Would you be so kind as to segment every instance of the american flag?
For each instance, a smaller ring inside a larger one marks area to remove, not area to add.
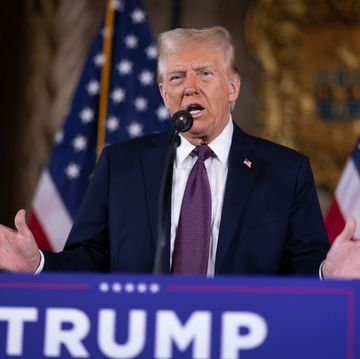
[[[357,219],[357,228],[354,237],[360,240],[360,139],[359,139],[352,154],[348,160],[343,171],[336,189],[335,191],[334,198],[326,217],[325,222],[330,242],[331,244],[336,237],[342,230],[348,217],[352,215]]]
[[[249,159],[245,158],[243,162],[243,164],[244,164],[249,168],[253,167],[252,166],[252,163]]]
[[[103,52],[104,29],[101,25],[92,47],[73,99],[72,105],[63,127],[56,133],[52,152],[48,165],[43,171],[33,200],[30,227],[38,243],[41,248],[56,251],[62,250],[76,214],[80,206],[96,163],[96,151],[101,69],[107,60]],[[166,130],[169,126],[169,114],[162,102],[156,82],[156,67],[157,51],[152,41],[144,10],[138,0],[111,0],[107,4],[115,10],[109,92],[107,98],[106,132],[105,139],[107,145],[155,132]]]

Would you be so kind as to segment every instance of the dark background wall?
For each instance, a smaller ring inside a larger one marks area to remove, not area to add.
[[[24,15],[21,2],[9,2],[5,0],[0,0],[0,49],[1,53],[0,60],[0,152],[0,166],[1,170],[0,181],[0,217],[2,221],[8,219],[8,209],[12,207],[13,193],[16,193],[16,185],[14,180],[14,176],[16,165],[14,161],[14,155],[17,151],[16,138],[16,133],[21,130],[20,122],[21,114],[21,97],[20,90],[24,75],[22,72],[24,46],[18,46],[22,39],[24,29],[23,24],[20,20],[19,23],[13,21],[14,18],[23,19]]]

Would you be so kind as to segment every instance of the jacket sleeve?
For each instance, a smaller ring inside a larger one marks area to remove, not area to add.
[[[289,231],[287,240],[285,244],[283,259],[283,271],[288,274],[305,275],[318,275],[321,262],[325,259],[329,247],[329,243],[321,213],[315,186],[313,176],[309,162],[306,157],[302,157],[297,173],[290,216]]]

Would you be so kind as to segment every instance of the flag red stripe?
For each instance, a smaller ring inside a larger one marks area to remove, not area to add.
[[[336,237],[343,229],[345,225],[345,221],[340,209],[336,200],[334,199],[325,219],[325,224],[329,239],[330,243],[332,244]]]
[[[39,247],[44,250],[53,251],[53,249],[44,231],[43,230],[41,225],[38,220],[34,211],[32,211],[29,223],[29,226],[34,236]]]

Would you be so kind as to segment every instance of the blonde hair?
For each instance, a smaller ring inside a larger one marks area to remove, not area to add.
[[[219,26],[199,29],[191,29],[177,28],[160,34],[158,38],[158,56],[157,77],[158,83],[162,82],[165,71],[165,65],[166,57],[171,53],[181,48],[185,48],[190,44],[206,44],[214,47],[220,50],[224,55],[226,70],[230,73],[234,73],[239,74],[236,64],[234,47],[232,41],[230,33],[223,27]]]

